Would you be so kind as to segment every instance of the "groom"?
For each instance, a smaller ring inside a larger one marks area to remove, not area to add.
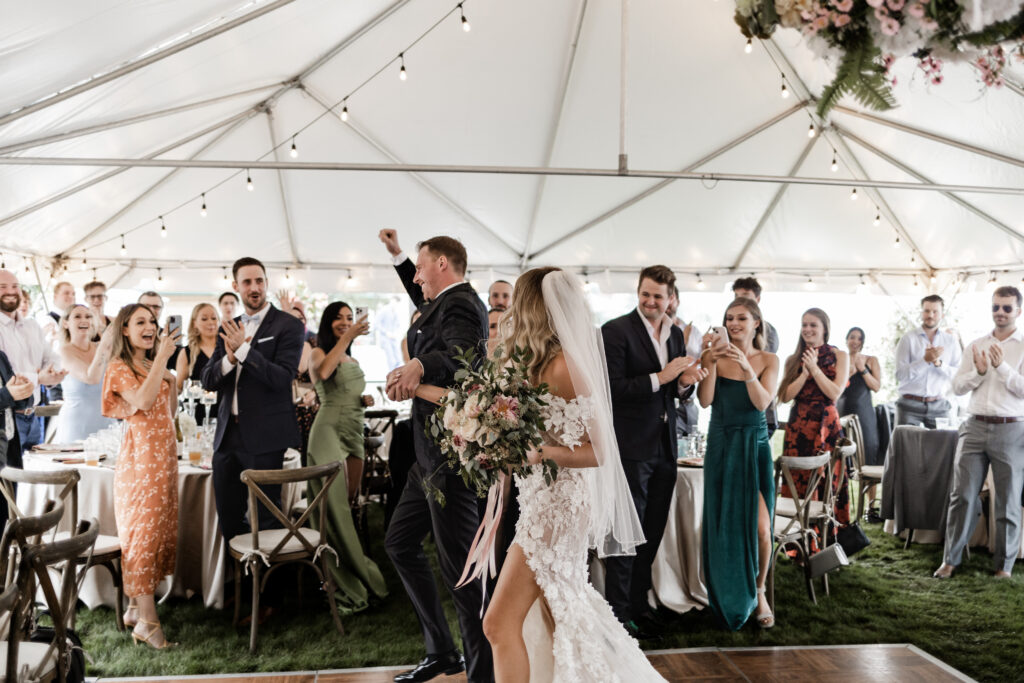
[[[658,620],[649,605],[647,595],[652,585],[651,568],[665,529],[676,481],[677,444],[675,435],[676,399],[691,394],[693,385],[707,374],[686,353],[683,333],[666,314],[675,285],[675,274],[664,265],[645,267],[639,277],[637,308],[628,314],[607,322],[602,328],[611,390],[614,425],[623,468],[646,540],[633,556],[608,557],[606,561],[606,597],[616,616],[634,637],[643,638],[657,630]]]
[[[479,582],[474,581],[455,590],[480,521],[477,500],[458,475],[448,468],[439,447],[427,438],[424,427],[436,406],[414,397],[412,411],[415,460],[387,531],[385,546],[413,604],[424,635],[427,655],[416,668],[395,676],[395,682],[427,681],[439,675],[457,673],[466,668],[469,683],[493,681],[491,649],[483,634],[480,616],[483,598]],[[394,260],[394,265],[414,305],[422,312],[407,333],[410,362],[388,374],[387,385],[389,399],[402,401],[413,397],[417,386],[422,383],[445,387],[454,384],[457,349],[480,348],[488,336],[487,312],[478,295],[464,279],[467,263],[465,247],[453,237],[437,236],[419,243],[415,266],[400,249],[395,230],[381,230],[379,236]],[[435,584],[435,579],[422,546],[427,533],[433,533],[443,579],[455,602],[465,653],[465,663],[454,644]],[[446,501],[443,507],[424,490],[424,480],[443,493]]]

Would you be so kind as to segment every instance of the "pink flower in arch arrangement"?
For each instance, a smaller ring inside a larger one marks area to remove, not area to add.
[[[901,25],[896,19],[890,16],[888,16],[881,19],[880,24],[882,33],[889,36],[894,36],[900,31]]]
[[[833,23],[835,27],[840,28],[844,27],[850,23],[851,19],[849,14],[841,13],[837,13],[833,18]]]

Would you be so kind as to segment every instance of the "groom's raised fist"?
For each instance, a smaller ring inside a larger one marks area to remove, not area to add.
[[[389,252],[393,257],[397,257],[401,253],[401,249],[398,243],[397,236],[397,231],[390,229],[382,229],[379,233],[379,238],[384,244]]]

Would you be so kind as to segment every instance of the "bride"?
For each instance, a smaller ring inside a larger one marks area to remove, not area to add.
[[[531,351],[530,380],[549,385],[555,412],[543,445],[528,455],[532,465],[551,458],[560,466],[556,480],[548,487],[540,467],[517,481],[521,511],[513,543],[508,552],[483,622],[484,632],[492,646],[496,681],[503,683],[526,681],[663,681],[598,592],[588,583],[587,558],[590,547],[600,555],[631,554],[644,539],[622,469],[613,431],[607,370],[601,339],[578,278],[567,272],[551,267],[531,269],[517,280],[511,309],[500,322],[501,364],[516,346]],[[583,417],[586,434],[570,428]]]

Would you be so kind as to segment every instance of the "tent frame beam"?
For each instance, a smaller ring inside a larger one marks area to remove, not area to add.
[[[1014,240],[1024,243],[1024,236],[1012,228],[953,193],[958,192],[971,192],[976,190],[944,188],[936,186],[936,190],[958,205],[988,222],[1005,233]],[[876,156],[910,176],[915,177],[923,183],[931,183],[930,179],[889,154],[849,131],[833,123],[836,131],[842,136],[856,143]]]
[[[82,128],[14,143],[0,148],[0,155],[7,154],[110,130],[116,129],[205,107],[225,101],[262,92],[271,88],[280,87],[281,83],[274,83],[260,87],[252,88],[186,104],[141,114],[124,119],[97,124]]]
[[[284,173],[279,168],[276,172],[279,194],[282,206],[282,210],[292,261],[296,265],[300,264],[294,225],[284,179]],[[274,124],[274,118],[272,108],[268,106],[265,111],[270,141],[272,146],[274,158],[278,159],[279,146]]]
[[[70,253],[81,247],[89,240],[100,233],[119,219],[143,200],[174,177],[181,169],[175,168],[166,174],[126,204],[102,223],[63,251],[62,253]],[[211,149],[259,113],[259,109],[254,108],[250,111],[248,116],[238,119],[197,150],[190,158],[195,159]]]
[[[197,132],[184,137],[147,155],[142,159],[125,159],[126,164],[102,164],[106,166],[118,166],[114,170],[88,179],[32,204],[4,217],[0,218],[0,227],[44,208],[50,205],[149,161],[155,161],[161,156],[177,148],[218,130],[252,114],[250,109],[222,120]],[[25,158],[30,157],[0,157],[8,159]]]
[[[575,67],[576,58],[581,37],[583,24],[586,14],[588,0],[581,0],[578,11],[572,39],[570,43],[568,58],[564,67],[558,93],[558,104],[552,120],[544,158],[544,166],[550,166],[553,160],[554,152],[561,126],[563,116],[567,102],[568,93]],[[520,262],[522,269],[526,268],[546,187],[547,176],[541,176],[538,181]]]
[[[259,6],[244,15],[231,20],[145,56],[131,61],[120,67],[88,79],[78,84],[59,91],[53,95],[18,108],[0,117],[0,127],[33,113],[47,108],[141,69],[238,27],[294,2],[294,0],[275,0],[265,5]]]
[[[478,218],[419,173],[411,173],[409,176],[464,219],[483,230],[511,252],[519,257],[519,252],[493,229]],[[331,117],[338,125],[346,128],[394,163],[402,163],[401,159],[357,123],[350,114],[347,123],[342,121],[336,116]],[[306,84],[301,84],[301,90],[327,111],[331,111],[331,107],[323,96]]]
[[[0,166],[111,166],[127,168],[179,168],[288,170],[307,171],[349,171],[362,172],[536,175],[590,177],[656,178],[670,180],[693,180],[707,183],[722,182],[783,183],[802,185],[845,187],[870,187],[922,191],[957,192],[1017,196],[1024,196],[1024,187],[942,184],[929,181],[915,182],[850,179],[804,176],[789,176],[720,172],[704,172],[649,170],[632,170],[622,173],[617,169],[595,168],[425,164],[220,160],[82,157],[0,157]],[[536,256],[550,247],[546,247],[530,256]]]
[[[777,190],[739,252],[731,268],[732,273],[739,270],[744,259],[770,217],[789,188],[789,184],[782,184]],[[818,140],[818,135],[808,140],[791,169],[789,175],[794,176],[803,165]]]
[[[574,229],[535,251],[526,255],[524,260],[528,261],[573,238],[604,222],[648,197],[670,185],[676,179],[666,179],[658,183],[619,204],[586,223]],[[684,168],[682,172],[691,172],[759,134],[802,108],[804,103],[798,103],[789,109],[782,112],[761,124],[737,137]]]

